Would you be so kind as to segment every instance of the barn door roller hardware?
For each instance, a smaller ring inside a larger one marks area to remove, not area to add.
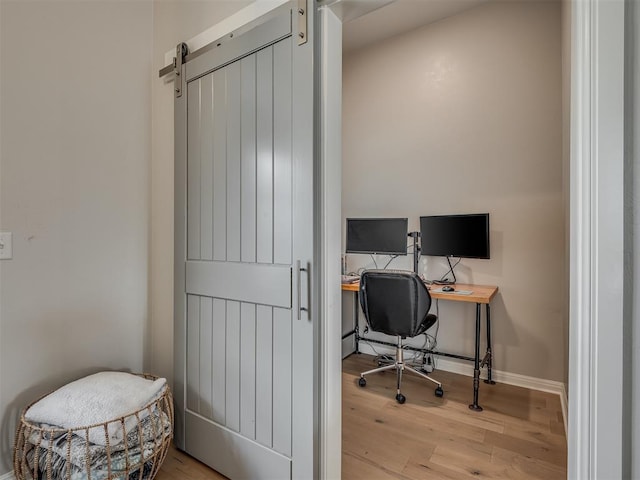
[[[182,96],[182,66],[185,62],[186,57],[189,53],[187,43],[179,43],[176,47],[176,54],[173,61],[173,64],[166,66],[159,71],[159,77],[161,78],[170,73],[174,72],[174,89],[176,98]]]
[[[182,66],[185,62],[185,59],[188,54],[188,48],[187,44],[182,42],[176,45],[176,54],[174,58],[173,64],[174,80],[174,85],[175,97],[177,98],[182,96]],[[172,67],[170,66],[160,71],[160,77],[164,76],[163,75],[163,70]]]
[[[298,0],[298,10],[297,8],[298,16],[298,45],[304,45],[307,41],[307,10],[306,0]]]

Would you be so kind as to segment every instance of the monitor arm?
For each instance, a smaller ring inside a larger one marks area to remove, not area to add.
[[[408,237],[411,237],[413,240],[413,267],[414,273],[419,274],[418,269],[420,254],[420,247],[418,243],[418,239],[420,236],[420,231],[416,231],[408,233]]]

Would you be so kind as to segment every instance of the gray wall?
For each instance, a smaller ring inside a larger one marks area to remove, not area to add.
[[[571,0],[561,0],[562,70],[562,178],[564,226],[564,258],[563,281],[565,298],[569,299],[570,258],[570,216],[569,212],[570,202],[570,139],[571,103],[571,17],[572,8]],[[563,324],[564,354],[564,364],[569,365],[569,320]],[[568,393],[569,372],[566,367],[563,382]],[[564,317],[569,319],[569,301],[564,303]]]
[[[0,261],[0,475],[9,471],[15,421],[20,409],[43,393],[81,375],[100,369],[142,370],[147,336],[148,311],[150,136],[151,97],[149,88],[152,52],[152,2],[5,1],[0,2],[0,173],[0,230],[13,232],[14,259]]]
[[[501,292],[492,305],[492,316],[495,368],[502,371],[566,383],[567,373],[567,294],[563,166],[562,31],[560,2],[493,2],[345,55],[343,71],[343,217],[392,216],[410,217],[409,230],[417,230],[419,215],[485,212],[491,213],[491,260],[464,259],[455,271],[460,281],[498,285]],[[440,302],[441,325],[437,346],[445,350],[467,354],[473,351],[473,306]],[[429,278],[439,278],[446,270],[444,259],[422,257],[421,270]],[[373,263],[365,256],[348,255],[349,271]],[[394,261],[390,267],[411,267],[406,257]]]
[[[153,19],[153,68],[151,85],[152,97],[152,149],[151,178],[151,227],[150,276],[149,280],[151,317],[149,366],[151,370],[169,379],[173,378],[173,181],[174,176],[173,157],[174,153],[173,134],[173,84],[171,76],[161,79],[156,78],[158,70],[164,66],[164,53],[174,49],[177,43],[186,41],[241,9],[252,2],[244,0],[217,0],[215,1],[158,1],[154,2]]]
[[[627,437],[625,444],[625,465],[631,473],[630,478],[640,479],[640,458],[637,453],[640,449],[640,69],[640,5],[634,1],[628,1],[626,16],[627,41],[626,46],[626,86],[625,97],[626,113],[625,206],[625,328],[625,339],[627,339],[624,360],[626,370],[624,378],[628,387],[625,391],[625,414],[629,417]]]

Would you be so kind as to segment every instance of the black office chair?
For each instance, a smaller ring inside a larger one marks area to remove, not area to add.
[[[408,370],[436,384],[435,394],[438,398],[443,396],[442,384],[403,362],[403,347],[402,340],[408,337],[413,337],[423,333],[437,321],[436,315],[430,314],[431,297],[425,285],[417,274],[407,271],[381,270],[367,270],[361,275],[360,284],[360,303],[366,319],[371,330],[389,335],[397,336],[397,349],[396,358],[393,364],[380,367],[361,373],[359,383],[362,388],[366,385],[365,375],[372,373],[393,369],[397,370],[397,391],[396,400],[402,405],[407,399],[401,392],[401,382],[403,370]]]

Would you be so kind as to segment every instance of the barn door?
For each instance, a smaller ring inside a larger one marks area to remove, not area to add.
[[[176,166],[175,335],[176,443],[182,449],[232,479],[258,479],[313,478],[316,474],[314,427],[316,404],[314,392],[314,341],[311,300],[313,261],[313,92],[311,41],[299,46],[297,2],[260,21],[257,26],[187,61],[183,67],[182,95],[176,98]]]

